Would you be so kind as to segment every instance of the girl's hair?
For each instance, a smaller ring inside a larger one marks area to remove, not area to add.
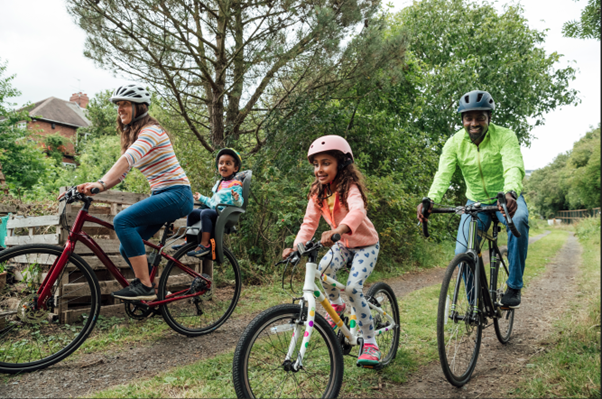
[[[367,189],[365,183],[365,178],[355,164],[351,164],[339,170],[334,181],[335,185],[335,190],[338,194],[341,202],[345,208],[349,209],[347,199],[351,184],[356,184],[360,192],[366,208],[368,204],[366,195]],[[329,196],[325,191],[327,187],[321,184],[317,178],[311,185],[308,198],[316,197],[315,205],[321,209],[323,200]],[[326,151],[321,153],[330,155],[336,158],[338,165],[342,165],[346,159],[345,155],[339,151]],[[313,155],[310,160],[313,164]]]
[[[117,129],[120,134],[121,140],[121,149],[122,155],[134,143],[143,127],[150,125],[160,126],[159,122],[154,118],[147,114],[146,116],[130,125],[129,127],[125,128],[125,126],[122,122],[119,116],[117,116]],[[148,111],[147,105],[143,103],[131,103],[135,105],[136,111],[135,116],[132,114],[132,119],[143,114]]]

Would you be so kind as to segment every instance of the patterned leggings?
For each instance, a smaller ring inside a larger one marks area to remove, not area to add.
[[[347,264],[347,262],[352,258],[352,267],[350,271],[345,291],[348,295],[358,320],[358,324],[362,331],[365,343],[377,344],[375,338],[372,332],[374,328],[373,322],[370,310],[366,302],[362,291],[364,283],[373,270],[376,263],[379,251],[379,242],[371,246],[360,248],[347,248],[337,242],[321,260],[319,266],[318,270],[321,274],[325,268],[324,274],[331,278],[336,279],[336,272]],[[340,290],[333,286],[323,287],[328,296],[331,303],[336,303],[340,302]]]

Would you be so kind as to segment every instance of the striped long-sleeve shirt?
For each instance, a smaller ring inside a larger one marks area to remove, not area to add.
[[[147,179],[150,185],[151,191],[162,189],[172,186],[181,185],[190,185],[189,181],[184,171],[181,167],[176,157],[170,140],[166,132],[158,126],[149,126],[140,131],[137,139],[127,150],[124,155],[129,164],[130,168],[122,177],[124,179],[131,168],[134,167],[138,168]]]

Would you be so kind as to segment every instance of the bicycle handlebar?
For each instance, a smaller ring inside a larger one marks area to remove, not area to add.
[[[427,218],[430,209],[430,213],[460,213],[458,212],[465,209],[468,207],[446,208],[433,208],[430,199],[425,197],[422,201],[423,208],[422,209],[422,215]],[[507,225],[510,230],[515,237],[519,238],[521,235],[514,224],[508,210],[505,196],[503,192],[498,192],[496,199],[503,208]],[[499,211],[498,205],[485,205],[485,206],[478,204],[478,212],[488,212]],[[428,232],[428,222],[424,221],[423,224],[423,232],[426,238],[430,236]]]

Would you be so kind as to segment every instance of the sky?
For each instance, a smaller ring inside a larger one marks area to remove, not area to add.
[[[24,1],[0,0],[2,19],[0,26],[0,62],[8,62],[7,75],[17,75],[12,82],[13,87],[21,91],[22,95],[12,99],[19,107],[28,102],[36,102],[52,96],[67,100],[76,92],[84,92],[90,97],[103,90],[115,88],[130,81],[127,77],[115,77],[110,73],[97,67],[83,55],[85,35],[67,12],[64,0],[28,0]],[[544,47],[547,53],[557,52],[564,55],[558,67],[564,67],[570,62],[578,68],[577,78],[570,87],[578,90],[582,103],[577,106],[569,106],[557,109],[546,115],[546,125],[534,128],[532,133],[535,137],[530,148],[522,148],[526,169],[538,169],[548,164],[559,154],[570,150],[574,142],[584,135],[591,126],[597,126],[600,122],[601,95],[600,42],[592,39],[587,40],[563,38],[561,31],[564,22],[579,18],[581,9],[587,4],[587,0],[556,0],[552,3],[548,0],[521,0],[530,27],[540,30],[549,29]],[[392,0],[393,10],[397,11],[411,4],[411,0]],[[506,1],[497,1],[492,3],[501,10]]]

